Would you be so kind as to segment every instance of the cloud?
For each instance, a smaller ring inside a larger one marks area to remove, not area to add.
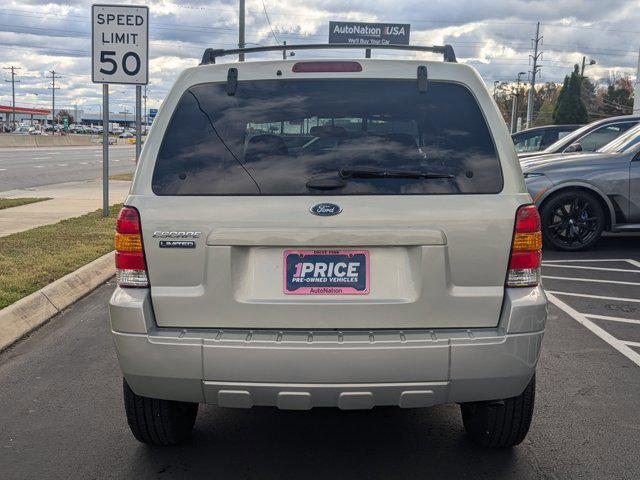
[[[331,0],[308,2],[289,0],[265,0],[274,33],[265,19],[262,0],[247,0],[247,42],[251,44],[273,44],[276,38],[291,43],[326,43],[329,20],[386,21],[410,23],[412,44],[452,43],[460,60],[476,67],[490,85],[494,80],[511,81],[521,71],[530,71],[529,58],[536,20],[541,22],[541,33],[544,37],[542,81],[560,81],[583,56],[598,62],[587,71],[594,78],[602,80],[613,74],[634,74],[640,35],[640,10],[635,2],[627,0],[607,0],[605,9],[601,0],[434,0],[383,0],[373,2],[369,0]],[[69,108],[76,106],[96,109],[101,100],[101,87],[90,81],[90,12],[92,0],[71,0],[53,3],[49,0],[5,0],[0,8],[0,66],[19,66],[16,102],[24,106],[49,106],[51,92],[45,72],[56,70],[61,76],[56,93],[58,105]],[[205,47],[233,48],[237,43],[237,0],[148,0],[142,2],[150,6],[150,78],[148,106],[158,107],[179,71],[197,64]],[[115,86],[111,88],[113,105],[133,105],[134,89],[129,86]],[[11,102],[10,83],[0,82],[0,104]],[[310,52],[299,52],[297,58],[309,57]],[[393,54],[376,52],[374,56],[389,56]],[[327,56],[328,51],[316,55]]]

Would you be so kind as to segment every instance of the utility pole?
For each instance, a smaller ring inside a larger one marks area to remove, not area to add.
[[[636,75],[636,79],[634,87],[634,97],[633,114],[640,114],[640,51],[639,53],[637,71]]]
[[[239,0],[239,40],[238,45],[240,49],[245,48],[245,0]],[[242,62],[245,60],[244,53],[240,52],[239,55],[239,61]]]
[[[533,60],[533,67],[531,73],[531,84],[528,97],[527,114],[527,127],[531,126],[533,118],[533,111],[535,95],[535,91],[536,77],[541,68],[538,63],[544,52],[538,50],[543,37],[540,36],[540,22],[537,22],[536,33],[535,39],[532,39],[534,43],[534,55],[529,57]]]
[[[518,129],[517,130],[518,122],[518,107],[520,94],[521,76],[526,75],[526,72],[519,72],[517,76],[517,81],[516,92],[513,96],[512,106],[511,123],[511,129],[510,133],[516,133]]]
[[[53,129],[51,134],[55,135],[55,126],[56,122],[55,107],[55,91],[60,88],[55,86],[56,78],[61,78],[55,70],[48,71],[52,75],[49,77],[44,77],[52,80],[52,87],[48,87],[52,89],[52,126]]]
[[[16,119],[15,118],[15,107],[16,109],[15,100],[15,83],[20,83],[20,80],[15,80],[15,70],[19,70],[20,67],[11,66],[9,67],[4,67],[5,70],[11,70],[11,80],[4,80],[7,82],[11,82],[12,86],[12,123],[15,130]]]

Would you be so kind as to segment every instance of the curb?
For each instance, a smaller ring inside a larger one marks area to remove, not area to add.
[[[111,252],[70,273],[35,292],[0,310],[0,351],[5,349],[32,331],[46,322],[55,315],[87,294],[105,282],[115,274],[114,252]]]

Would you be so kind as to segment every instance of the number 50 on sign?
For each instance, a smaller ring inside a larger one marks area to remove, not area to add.
[[[148,84],[148,8],[144,6],[102,5],[92,5],[92,79],[94,83],[135,84]]]

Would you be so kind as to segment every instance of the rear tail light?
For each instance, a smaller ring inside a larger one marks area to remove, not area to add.
[[[293,65],[292,72],[297,73],[335,72],[362,72],[362,66],[359,62],[349,61],[308,61],[306,62],[298,62]]]
[[[116,256],[116,278],[118,286],[123,287],[148,287],[149,285],[145,258],[141,234],[140,217],[137,209],[130,207],[123,207],[119,213],[116,224],[115,244]]]
[[[541,267],[541,253],[542,245],[541,222],[536,206],[530,205],[520,207],[517,211],[508,273],[506,283],[506,287],[531,287],[536,286],[540,283]]]

